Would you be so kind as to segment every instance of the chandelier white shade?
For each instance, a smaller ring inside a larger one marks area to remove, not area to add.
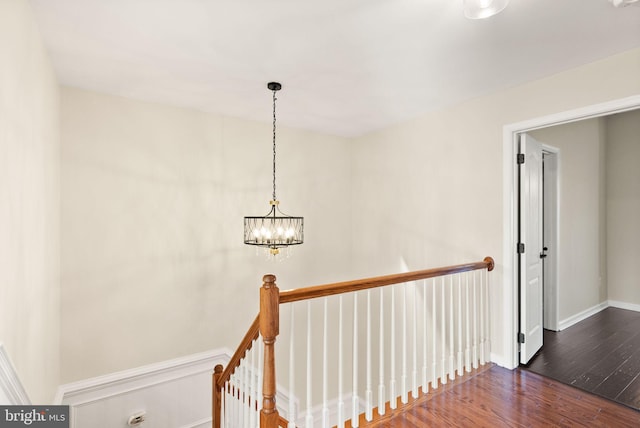
[[[279,208],[279,202],[276,196],[276,92],[282,88],[281,84],[276,82],[270,82],[267,86],[273,93],[273,189],[272,198],[269,202],[271,209],[265,216],[250,216],[244,217],[244,243],[250,245],[263,247],[268,251],[267,255],[278,256],[281,248],[287,248],[293,245],[298,245],[304,242],[303,217],[290,216],[281,212]]]
[[[510,0],[463,0],[464,13],[467,18],[472,19],[482,19],[490,17],[502,11],[508,4]]]

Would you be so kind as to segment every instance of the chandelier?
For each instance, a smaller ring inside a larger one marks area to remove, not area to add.
[[[472,19],[482,19],[490,17],[502,11],[508,4],[510,0],[463,0],[464,13],[467,18]]]
[[[273,92],[273,189],[272,198],[269,202],[271,209],[265,216],[259,217],[244,217],[244,242],[245,244],[263,247],[268,251],[267,254],[274,257],[279,255],[282,248],[288,248],[293,245],[298,245],[303,243],[303,217],[296,217],[287,215],[281,212],[279,208],[279,202],[276,196],[276,92],[282,88],[281,84],[276,82],[271,82],[266,86]]]

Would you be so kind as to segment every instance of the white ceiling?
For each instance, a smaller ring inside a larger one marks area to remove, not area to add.
[[[458,102],[555,73],[640,46],[640,7],[615,8],[606,0],[513,0],[502,13],[486,20],[467,20],[463,15],[461,0],[68,0],[31,0],[42,34],[61,84],[244,118],[269,121],[271,116],[271,95],[265,84],[272,79],[283,83],[278,102],[278,123],[336,135],[355,136]]]

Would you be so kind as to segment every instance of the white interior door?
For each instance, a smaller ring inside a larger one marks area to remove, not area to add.
[[[518,160],[520,173],[520,208],[519,212],[520,230],[519,248],[520,264],[520,363],[526,364],[542,346],[543,342],[543,272],[541,255],[542,251],[543,192],[542,145],[530,136],[523,133],[520,137],[520,154],[525,156]]]

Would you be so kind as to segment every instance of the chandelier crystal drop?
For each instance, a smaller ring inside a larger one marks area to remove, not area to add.
[[[281,212],[279,208],[279,202],[276,196],[276,92],[282,88],[281,84],[276,82],[270,82],[267,86],[273,93],[273,187],[272,199],[269,202],[271,209],[265,216],[254,216],[244,217],[244,243],[265,248],[269,257],[275,257],[281,255],[281,249],[285,248],[289,249],[290,246],[302,244],[304,240],[303,225],[303,217],[290,216]]]

